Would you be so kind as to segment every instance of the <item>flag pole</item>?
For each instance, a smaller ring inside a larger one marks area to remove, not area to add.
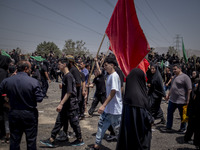
[[[104,33],[103,37],[97,52],[96,56],[98,59],[98,55],[104,40],[105,39],[106,33]],[[90,71],[90,73],[88,79],[88,83],[90,83],[90,80],[92,73],[93,72],[95,63],[94,62]]]
[[[101,68],[103,64],[105,59],[107,56],[109,52],[109,47],[105,55],[102,59],[101,62],[100,66]]]

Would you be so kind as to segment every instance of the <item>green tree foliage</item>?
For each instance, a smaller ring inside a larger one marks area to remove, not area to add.
[[[72,39],[68,39],[70,40],[65,41],[65,43],[64,47],[62,51],[67,55],[80,56],[86,55],[88,56],[90,55],[89,51],[85,46],[85,41],[84,43],[81,39],[81,41],[76,41],[75,43]]]
[[[47,57],[50,52],[51,52],[55,54],[55,56],[60,56],[63,54],[61,52],[55,43],[51,42],[48,42],[44,41],[44,42],[39,44],[37,47],[35,52],[36,52],[40,55],[44,56],[46,53]]]

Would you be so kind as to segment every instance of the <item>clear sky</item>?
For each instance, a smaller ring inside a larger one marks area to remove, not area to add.
[[[85,46],[94,54],[98,49],[112,13],[117,2],[117,0],[0,0],[0,49],[11,50],[17,47],[21,48],[25,52],[34,52],[38,44],[44,41],[48,41],[53,42],[62,50],[66,40],[71,39],[74,41],[83,40],[86,44]],[[134,0],[139,21],[142,28],[151,47],[163,47],[176,46],[176,36],[178,35],[184,39],[185,48],[187,49],[200,50],[200,42],[199,38],[200,32],[200,18],[199,20],[200,12],[200,0]],[[108,38],[106,37],[100,52],[106,52],[109,45]],[[181,39],[179,45],[181,49]]]

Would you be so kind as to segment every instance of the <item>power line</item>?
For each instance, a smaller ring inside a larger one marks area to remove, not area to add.
[[[8,44],[10,45],[6,44],[1,44],[0,42],[0,49],[11,49],[15,48],[19,47],[20,49],[25,50],[25,49],[28,50],[32,50],[30,49],[35,50],[35,48],[28,46],[30,47],[19,46],[19,44],[14,44],[16,45]],[[13,48],[11,48],[11,47],[12,47]],[[23,47],[23,48],[22,49],[22,47]]]
[[[26,40],[12,39],[8,38],[0,37],[0,39],[4,40],[13,41],[26,42],[36,43],[40,43],[41,42],[30,41]]]
[[[154,25],[148,18],[147,16],[146,18],[146,16],[139,7],[135,6],[145,18],[152,26],[165,40],[169,43],[171,43],[165,38],[166,37],[161,34],[161,33]]]
[[[58,22],[44,17],[30,13],[16,8],[8,6],[4,4],[1,4],[0,6],[2,6],[17,12],[28,15],[33,16],[37,18],[39,18],[43,20],[47,20],[47,21],[62,25],[66,27],[66,25],[69,26],[66,24],[60,23]]]
[[[155,44],[155,45],[160,46],[158,43],[151,38],[149,37],[151,36],[146,35],[147,38]]]
[[[110,7],[114,8],[115,7],[112,3],[111,4],[109,0],[104,0]]]
[[[66,16],[60,13],[53,9],[48,7],[41,3],[35,0],[31,0],[31,1],[40,6],[46,9],[47,9],[52,12],[70,21],[88,30],[103,36],[104,35],[100,33],[95,30],[92,29],[74,20],[69,17]]]
[[[102,16],[107,19],[110,19],[108,17],[99,11],[95,9],[95,8],[85,1],[83,0],[79,0],[84,3],[86,4],[84,5],[86,5],[96,12]]]
[[[22,34],[30,35],[40,37],[51,39],[53,38],[49,37],[37,34],[30,33],[26,32],[20,31],[15,30],[3,27],[0,27],[0,30],[4,30],[5,31],[6,30],[12,32],[16,32]],[[53,39],[56,41],[64,41],[66,40],[57,39]]]
[[[171,35],[167,29],[164,25],[160,20],[159,18],[154,11],[150,5],[147,0],[145,0],[145,1],[151,10],[158,21],[168,34],[171,36]]]
[[[58,22],[44,17],[30,13],[16,8],[8,6],[4,4],[1,4],[0,6],[10,9],[10,10],[18,12],[22,14],[33,16],[37,18],[39,18],[43,20],[47,20],[47,21],[62,25],[63,25],[65,28],[67,24],[61,23]],[[26,33],[22,32],[20,33],[27,34],[32,34],[30,33]],[[10,29],[5,29],[10,31],[12,30]],[[81,29],[87,31],[89,30],[83,29]],[[13,31],[16,32],[21,32],[19,31]]]

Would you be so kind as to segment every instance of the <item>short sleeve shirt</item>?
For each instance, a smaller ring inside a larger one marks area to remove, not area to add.
[[[80,72],[81,80],[83,82],[85,82],[85,74],[82,72]]]
[[[89,71],[85,68],[82,70],[80,71],[83,72],[85,76],[85,79],[86,85],[88,80],[89,75]]]
[[[174,77],[174,79],[173,79],[170,91],[170,101],[177,104],[186,104],[187,98],[188,94],[187,96],[188,90],[192,90],[192,86],[191,79],[185,74],[183,73],[179,75]]]
[[[70,71],[74,77],[76,82],[76,84],[81,84],[81,79],[79,70],[75,67],[72,67],[70,70]]]
[[[93,82],[96,86],[96,94],[101,94],[106,92],[105,79],[105,78],[103,74],[102,74],[98,75],[98,76],[94,78]]]
[[[46,74],[45,76],[45,72],[49,71],[48,70],[46,66],[44,64],[41,69],[41,78],[45,80],[47,79]]]
[[[62,90],[61,99],[63,99],[63,97],[64,97],[66,93],[71,93],[70,97],[68,99],[64,105],[67,106],[68,111],[69,110],[73,110],[78,108],[77,101],[77,94],[75,80],[72,74],[70,72],[68,73],[63,76],[62,83]]]
[[[109,93],[110,95],[111,90],[115,90],[116,92],[116,94],[115,95],[107,105],[104,111],[106,113],[112,114],[115,115],[120,115],[122,112],[122,104],[121,87],[121,82],[119,76],[115,71],[114,73],[113,73],[109,75],[108,75],[106,83],[106,94],[108,98]]]

